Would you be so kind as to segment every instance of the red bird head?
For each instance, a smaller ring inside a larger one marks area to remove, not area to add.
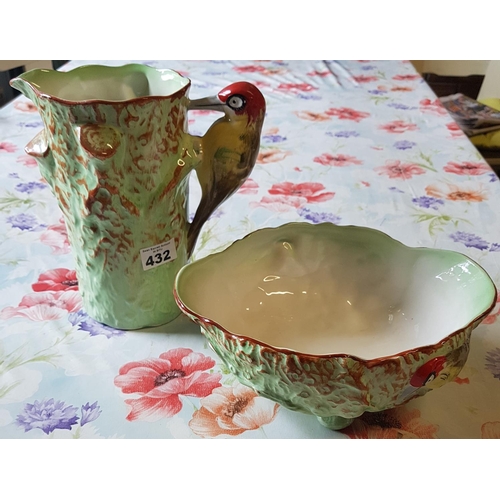
[[[247,82],[237,82],[227,86],[219,92],[217,96],[190,101],[189,109],[210,109],[240,116],[247,115],[250,123],[264,118],[266,106],[264,97],[258,88],[252,84]]]
[[[266,106],[264,97],[258,88],[252,84],[247,82],[236,82],[224,88],[218,93],[218,97],[221,102],[225,104],[234,111],[236,115],[247,114],[250,121],[256,121],[262,113],[262,117],[265,112]]]

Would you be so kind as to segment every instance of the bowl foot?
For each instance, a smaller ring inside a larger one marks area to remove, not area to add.
[[[354,418],[346,418],[338,416],[332,416],[330,417],[317,417],[318,421],[324,426],[332,430],[340,430],[350,425],[354,420]]]

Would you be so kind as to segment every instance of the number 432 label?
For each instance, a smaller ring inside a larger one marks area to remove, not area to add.
[[[141,249],[140,252],[143,270],[149,270],[175,260],[177,256],[175,246],[175,242],[173,239],[152,247]]]

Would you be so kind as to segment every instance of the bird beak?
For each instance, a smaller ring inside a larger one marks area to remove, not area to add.
[[[223,111],[225,105],[220,100],[217,96],[208,97],[194,100],[190,100],[188,107],[189,110],[208,110]]]

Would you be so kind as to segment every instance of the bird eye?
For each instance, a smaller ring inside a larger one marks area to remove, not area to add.
[[[242,96],[238,95],[233,95],[227,100],[227,104],[233,109],[235,110],[239,110],[243,108],[246,104],[245,100]]]

